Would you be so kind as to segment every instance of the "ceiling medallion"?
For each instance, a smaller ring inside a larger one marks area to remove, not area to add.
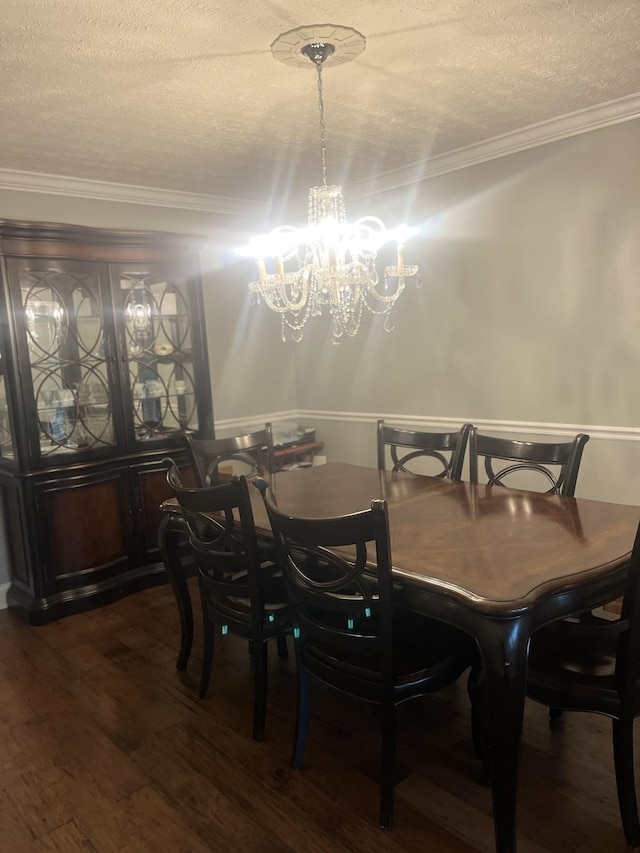
[[[375,314],[385,315],[384,328],[391,332],[390,312],[405,286],[405,278],[417,276],[418,266],[404,264],[404,243],[416,230],[403,225],[389,231],[376,216],[364,216],[351,225],[347,223],[342,186],[327,185],[327,173],[322,70],[324,66],[337,65],[353,60],[365,50],[366,39],[358,31],[347,27],[325,24],[304,26],[281,34],[271,45],[273,56],[283,63],[316,70],[319,113],[322,186],[310,187],[307,229],[278,225],[268,234],[253,238],[241,252],[257,260],[258,279],[249,284],[250,291],[281,315],[283,341],[288,337],[297,342],[302,339],[304,326],[310,317],[320,316],[326,305],[332,321],[332,343],[338,344],[344,334],[353,338],[359,330],[364,308]],[[395,266],[386,266],[381,282],[376,269],[377,251],[390,241],[397,243],[397,260]]]

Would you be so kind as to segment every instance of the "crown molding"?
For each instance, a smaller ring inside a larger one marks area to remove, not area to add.
[[[349,196],[359,198],[395,189],[535,147],[640,117],[640,92],[625,97],[580,110],[472,145],[467,146],[404,166],[362,181],[356,181],[348,185]],[[49,194],[112,202],[173,208],[240,216],[254,216],[264,211],[264,205],[247,200],[94,180],[0,168],[0,189]]]
[[[109,182],[0,168],[0,189],[14,190],[112,202],[174,208],[241,216],[254,215],[262,210],[262,205],[239,199]]]
[[[401,167],[379,175],[374,178],[354,182],[347,187],[351,198],[362,197],[400,188],[417,182],[515,153],[640,117],[640,92],[631,95],[577,111],[489,139],[483,142],[467,146]]]

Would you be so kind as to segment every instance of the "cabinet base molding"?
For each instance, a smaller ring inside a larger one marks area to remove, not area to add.
[[[163,563],[159,563],[126,571],[106,581],[36,599],[26,590],[14,583],[9,588],[7,594],[7,607],[15,611],[31,625],[45,625],[64,617],[83,612],[112,603],[129,594],[169,582]]]

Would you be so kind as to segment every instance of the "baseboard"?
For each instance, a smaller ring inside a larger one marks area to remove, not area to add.
[[[0,610],[7,609],[7,595],[10,585],[9,583],[5,583],[0,585]]]

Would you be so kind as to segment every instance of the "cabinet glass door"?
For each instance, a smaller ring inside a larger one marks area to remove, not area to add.
[[[8,459],[14,459],[15,454],[12,435],[9,406],[10,406],[7,394],[7,388],[5,382],[4,358],[0,352],[0,457]]]
[[[110,447],[115,444],[102,295],[98,273],[24,268],[19,271],[20,288],[34,396],[37,413],[40,453],[42,457],[53,457],[61,454]]]
[[[135,441],[150,441],[166,439],[169,435],[198,428],[194,367],[192,349],[192,325],[187,282],[184,278],[169,276],[158,271],[121,271],[118,277],[120,289],[124,332],[119,335],[119,346],[126,354],[128,369],[126,380],[129,399],[125,401],[125,411],[130,407]]]

